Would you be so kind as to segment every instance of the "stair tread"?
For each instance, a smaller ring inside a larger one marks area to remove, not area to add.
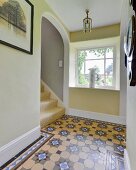
[[[57,102],[57,99],[52,99],[48,98],[50,99],[46,99],[43,101],[41,101],[41,104],[52,102]]]

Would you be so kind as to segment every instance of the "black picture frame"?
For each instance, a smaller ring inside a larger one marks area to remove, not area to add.
[[[12,20],[13,16],[11,18],[9,23],[9,17],[7,21],[5,16],[4,20],[1,16],[1,12],[0,15],[0,20],[1,18],[0,23],[2,19],[9,24],[6,25],[10,25],[15,28],[13,29],[18,29],[18,32],[23,30],[24,34],[28,34],[26,40],[28,40],[27,43],[29,47],[28,48],[30,49],[26,49],[25,47],[18,46],[18,44],[16,43],[12,44],[12,43],[7,41],[7,40],[2,39],[0,35],[0,43],[7,46],[15,49],[32,55],[33,53],[33,35],[34,19],[34,5],[28,0],[22,0],[22,3],[27,3],[25,4],[29,6],[26,6],[26,8],[30,8],[29,14],[30,12],[29,18],[30,20],[29,25],[30,23],[29,28],[28,30],[27,25],[23,25],[23,27],[20,22],[19,20],[18,23],[19,23],[17,26],[17,23],[17,21],[15,26],[13,19]],[[21,0],[15,0],[13,1],[20,5]],[[22,27],[26,28],[25,29],[25,31],[21,28]],[[20,16],[18,15],[16,15],[16,18]],[[20,9],[23,10],[21,9],[23,8],[19,8],[18,12]],[[20,28],[18,25],[19,25],[19,24],[21,25]],[[9,3],[9,1],[6,2]],[[11,6],[13,5],[11,4],[10,4]],[[24,13],[25,18],[26,17]],[[9,32],[11,31],[9,30],[8,30]],[[26,36],[22,37],[25,39],[24,37]],[[1,8],[3,7],[2,5]],[[16,37],[15,35],[14,37]],[[12,9],[13,11],[13,8]],[[14,15],[14,12],[13,13]],[[5,15],[6,17],[6,14]],[[15,15],[14,16],[15,18]]]

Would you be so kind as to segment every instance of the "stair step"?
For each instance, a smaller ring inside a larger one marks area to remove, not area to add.
[[[44,92],[44,86],[41,82],[41,92]]]
[[[58,101],[57,99],[53,99],[51,98],[51,94],[47,87],[43,85],[45,84],[42,84],[41,82],[41,100],[40,111],[41,109],[40,120],[41,128],[43,128],[47,125],[53,122],[57,119],[58,119],[65,114],[65,108],[61,107],[58,107]]]
[[[49,91],[41,82],[41,94],[42,92],[49,93]]]
[[[65,114],[65,109],[62,107],[53,107],[55,108],[44,111],[41,112],[40,117],[41,128],[42,128],[51,123]]]
[[[47,92],[43,91],[45,92],[41,92],[41,101],[45,101],[45,100],[49,99],[50,95],[50,92]]]
[[[48,99],[46,100],[41,102],[41,106],[40,109],[41,107],[41,112],[44,111],[51,109],[57,106],[57,102],[59,102],[55,99]]]

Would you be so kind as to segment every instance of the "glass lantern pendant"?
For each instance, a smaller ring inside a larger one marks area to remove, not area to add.
[[[87,32],[91,32],[92,28],[92,20],[93,19],[89,18],[89,10],[86,10],[86,13],[87,17],[83,19],[83,27],[85,34]]]

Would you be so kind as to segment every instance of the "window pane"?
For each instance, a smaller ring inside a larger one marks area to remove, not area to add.
[[[85,50],[87,51],[87,55],[86,59],[100,59],[104,58],[106,50],[105,48],[99,48],[95,49]]]
[[[103,86],[105,86],[105,79],[104,74],[97,74],[96,78],[96,82],[95,83],[96,87]]]
[[[108,86],[112,86],[113,84],[113,76],[106,76],[106,84],[104,85]]]
[[[83,85],[88,85],[88,80],[86,76],[84,71],[85,59],[87,55],[86,51],[84,50],[83,50],[79,52],[77,60],[77,66],[78,80],[77,79],[78,84]]]
[[[85,70],[86,76],[87,74],[89,78],[89,69],[92,68],[96,68],[96,73],[95,84],[96,88],[98,86],[104,86],[105,85],[104,72],[104,60],[89,60],[85,61]],[[88,81],[89,83],[89,79],[88,77]]]
[[[107,76],[112,75],[113,75],[113,59],[106,59],[106,66],[105,73]]]
[[[83,62],[81,69],[80,73],[81,71],[81,74],[84,74],[84,64]]]
[[[113,59],[106,59],[106,68],[105,72],[106,78],[106,84],[104,85],[108,86],[112,86],[113,84]]]
[[[85,74],[89,74],[89,69],[92,68],[97,68],[97,73],[102,74],[104,74],[104,60],[88,60],[86,61],[85,62]]]
[[[79,74],[78,77],[78,84],[80,85],[84,85],[88,86],[89,84],[89,75],[81,74]]]
[[[106,51],[106,58],[113,58],[113,50],[114,50],[112,46],[111,48],[107,48]]]

